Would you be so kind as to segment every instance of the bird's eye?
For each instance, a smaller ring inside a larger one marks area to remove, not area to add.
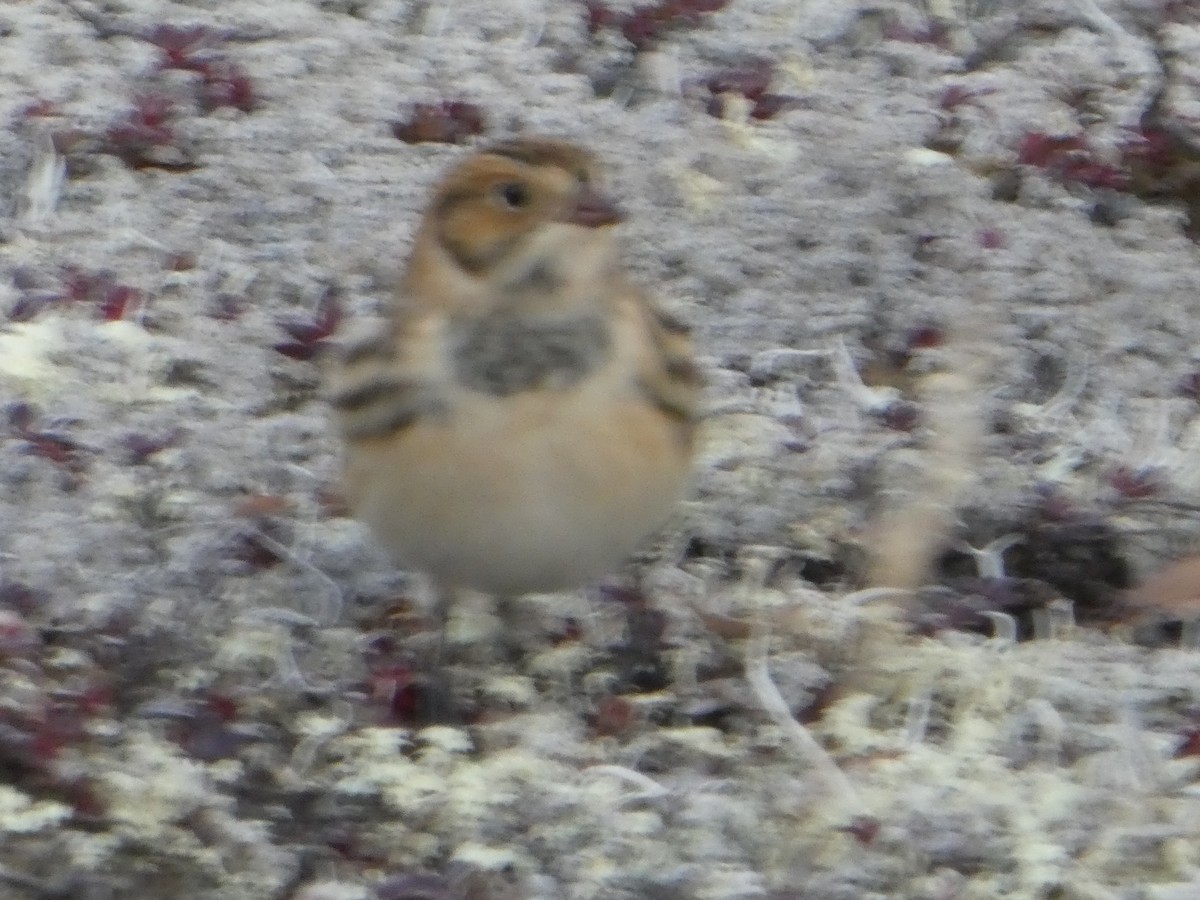
[[[497,196],[504,205],[512,209],[519,209],[528,205],[530,198],[529,191],[525,185],[515,182],[501,184],[497,190]]]
[[[591,179],[589,172],[585,169],[581,169],[576,172],[576,180],[582,185],[588,185]]]

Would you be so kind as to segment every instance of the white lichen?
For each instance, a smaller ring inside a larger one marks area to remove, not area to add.
[[[48,800],[36,800],[17,790],[6,785],[0,785],[0,832],[25,835],[39,833],[56,827],[72,817],[72,809],[65,804]]]

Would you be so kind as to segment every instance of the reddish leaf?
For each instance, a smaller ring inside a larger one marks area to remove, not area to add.
[[[281,562],[281,557],[254,532],[244,532],[237,535],[231,540],[228,551],[230,557],[247,565],[252,569],[259,570],[271,568]]]
[[[481,134],[485,129],[485,122],[481,108],[474,104],[462,101],[446,101],[437,103],[415,103],[409,121],[392,122],[392,134],[406,143],[460,143],[472,136]]]
[[[30,431],[23,435],[28,451],[51,461],[71,471],[77,471],[83,467],[83,459],[79,454],[83,447],[67,436],[51,432],[41,431]]]
[[[911,350],[935,348],[944,345],[946,338],[945,330],[938,325],[928,323],[915,326],[909,330],[905,337],[905,349]]]
[[[135,308],[141,304],[141,296],[139,292],[127,285],[116,285],[108,290],[100,306],[101,315],[107,321],[115,321],[122,320],[127,312],[131,307]]]
[[[584,5],[586,13],[588,34],[595,35],[602,27],[611,27],[617,25],[620,17],[612,10],[604,4],[595,0],[587,0]]]
[[[1176,394],[1196,400],[1200,400],[1200,372],[1194,371],[1181,376],[1177,382],[1175,390]]]
[[[1060,177],[1065,181],[1079,183],[1092,188],[1101,188],[1122,191],[1128,190],[1130,186],[1129,174],[1116,167],[1088,160],[1066,160],[1060,169]]]
[[[1181,758],[1195,756],[1200,756],[1200,728],[1192,728],[1184,733],[1182,742],[1173,755],[1174,758]]]
[[[204,25],[178,26],[163,24],[154,27],[143,36],[145,40],[161,49],[164,56],[162,64],[164,68],[190,69],[195,65],[195,61],[191,59],[191,55],[216,43],[216,36]]]
[[[233,107],[245,113],[252,112],[258,102],[253,82],[245,71],[235,63],[222,61],[205,64],[201,69],[203,78],[199,99],[203,109],[210,112],[221,107]]]
[[[895,400],[887,405],[879,415],[880,419],[887,428],[897,431],[909,432],[914,430],[921,422],[920,408],[914,403],[904,400]]]
[[[323,293],[312,319],[304,319],[293,316],[286,316],[278,320],[278,325],[286,331],[293,340],[274,344],[273,349],[291,358],[303,361],[313,359],[322,347],[324,340],[335,333],[341,322],[342,312],[340,296],[337,290],[331,287]]]
[[[843,829],[864,846],[868,846],[874,842],[881,828],[881,823],[878,819],[868,816],[859,816]]]
[[[769,120],[781,112],[793,107],[799,102],[799,98],[787,95],[772,94],[768,93],[758,97],[750,111],[750,117],[759,120]]]
[[[1109,474],[1109,483],[1121,496],[1127,499],[1144,499],[1159,494],[1163,488],[1160,472],[1153,468],[1144,467],[1136,468],[1122,464],[1115,467]]]
[[[616,696],[606,696],[599,701],[592,723],[593,730],[598,736],[607,737],[616,737],[628,734],[633,728],[636,723],[636,710],[632,703],[622,697]]]
[[[710,76],[706,82],[707,89],[714,94],[730,92],[738,94],[752,100],[756,99],[767,91],[772,74],[771,67],[765,63],[754,67],[722,70]]]
[[[131,433],[126,435],[123,441],[125,447],[133,464],[145,464],[151,456],[176,445],[183,435],[183,429],[176,428],[160,435],[152,436],[140,433]]]
[[[984,249],[999,249],[1004,247],[1004,238],[1002,233],[996,229],[989,228],[981,230],[978,237],[979,245]]]
[[[938,108],[944,111],[952,111],[965,104],[973,104],[977,98],[995,93],[997,89],[993,87],[988,87],[972,89],[960,84],[954,84],[947,87],[939,97]]]
[[[1082,136],[1057,137],[1038,132],[1034,132],[1025,135],[1018,150],[1017,162],[1043,168],[1060,161],[1069,153],[1087,153],[1086,144]]]
[[[17,114],[17,118],[22,121],[26,121],[32,118],[42,118],[51,117],[59,115],[59,111],[56,104],[49,100],[43,98],[39,98],[29,102],[20,109]]]
[[[621,33],[637,50],[651,49],[665,26],[663,21],[656,13],[655,8],[645,7],[638,7],[621,22]]]
[[[298,361],[310,361],[316,357],[321,348],[319,344],[310,344],[295,342],[282,342],[272,345],[273,349],[285,356]]]
[[[384,706],[389,724],[408,726],[416,723],[427,706],[428,699],[426,690],[417,678],[411,667],[400,663],[379,668],[370,673],[370,692],[373,699]]]

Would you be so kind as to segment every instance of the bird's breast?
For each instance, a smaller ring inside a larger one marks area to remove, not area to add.
[[[503,398],[523,391],[570,388],[604,365],[612,353],[612,336],[609,324],[601,315],[593,313],[549,316],[525,316],[499,312],[484,316],[451,321],[447,332],[446,345],[452,373],[458,385],[472,391]]]

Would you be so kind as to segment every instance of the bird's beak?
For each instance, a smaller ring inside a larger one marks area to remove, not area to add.
[[[623,220],[624,216],[613,203],[594,189],[584,185],[576,195],[574,205],[568,209],[561,221],[589,228],[595,228],[615,224]]]

